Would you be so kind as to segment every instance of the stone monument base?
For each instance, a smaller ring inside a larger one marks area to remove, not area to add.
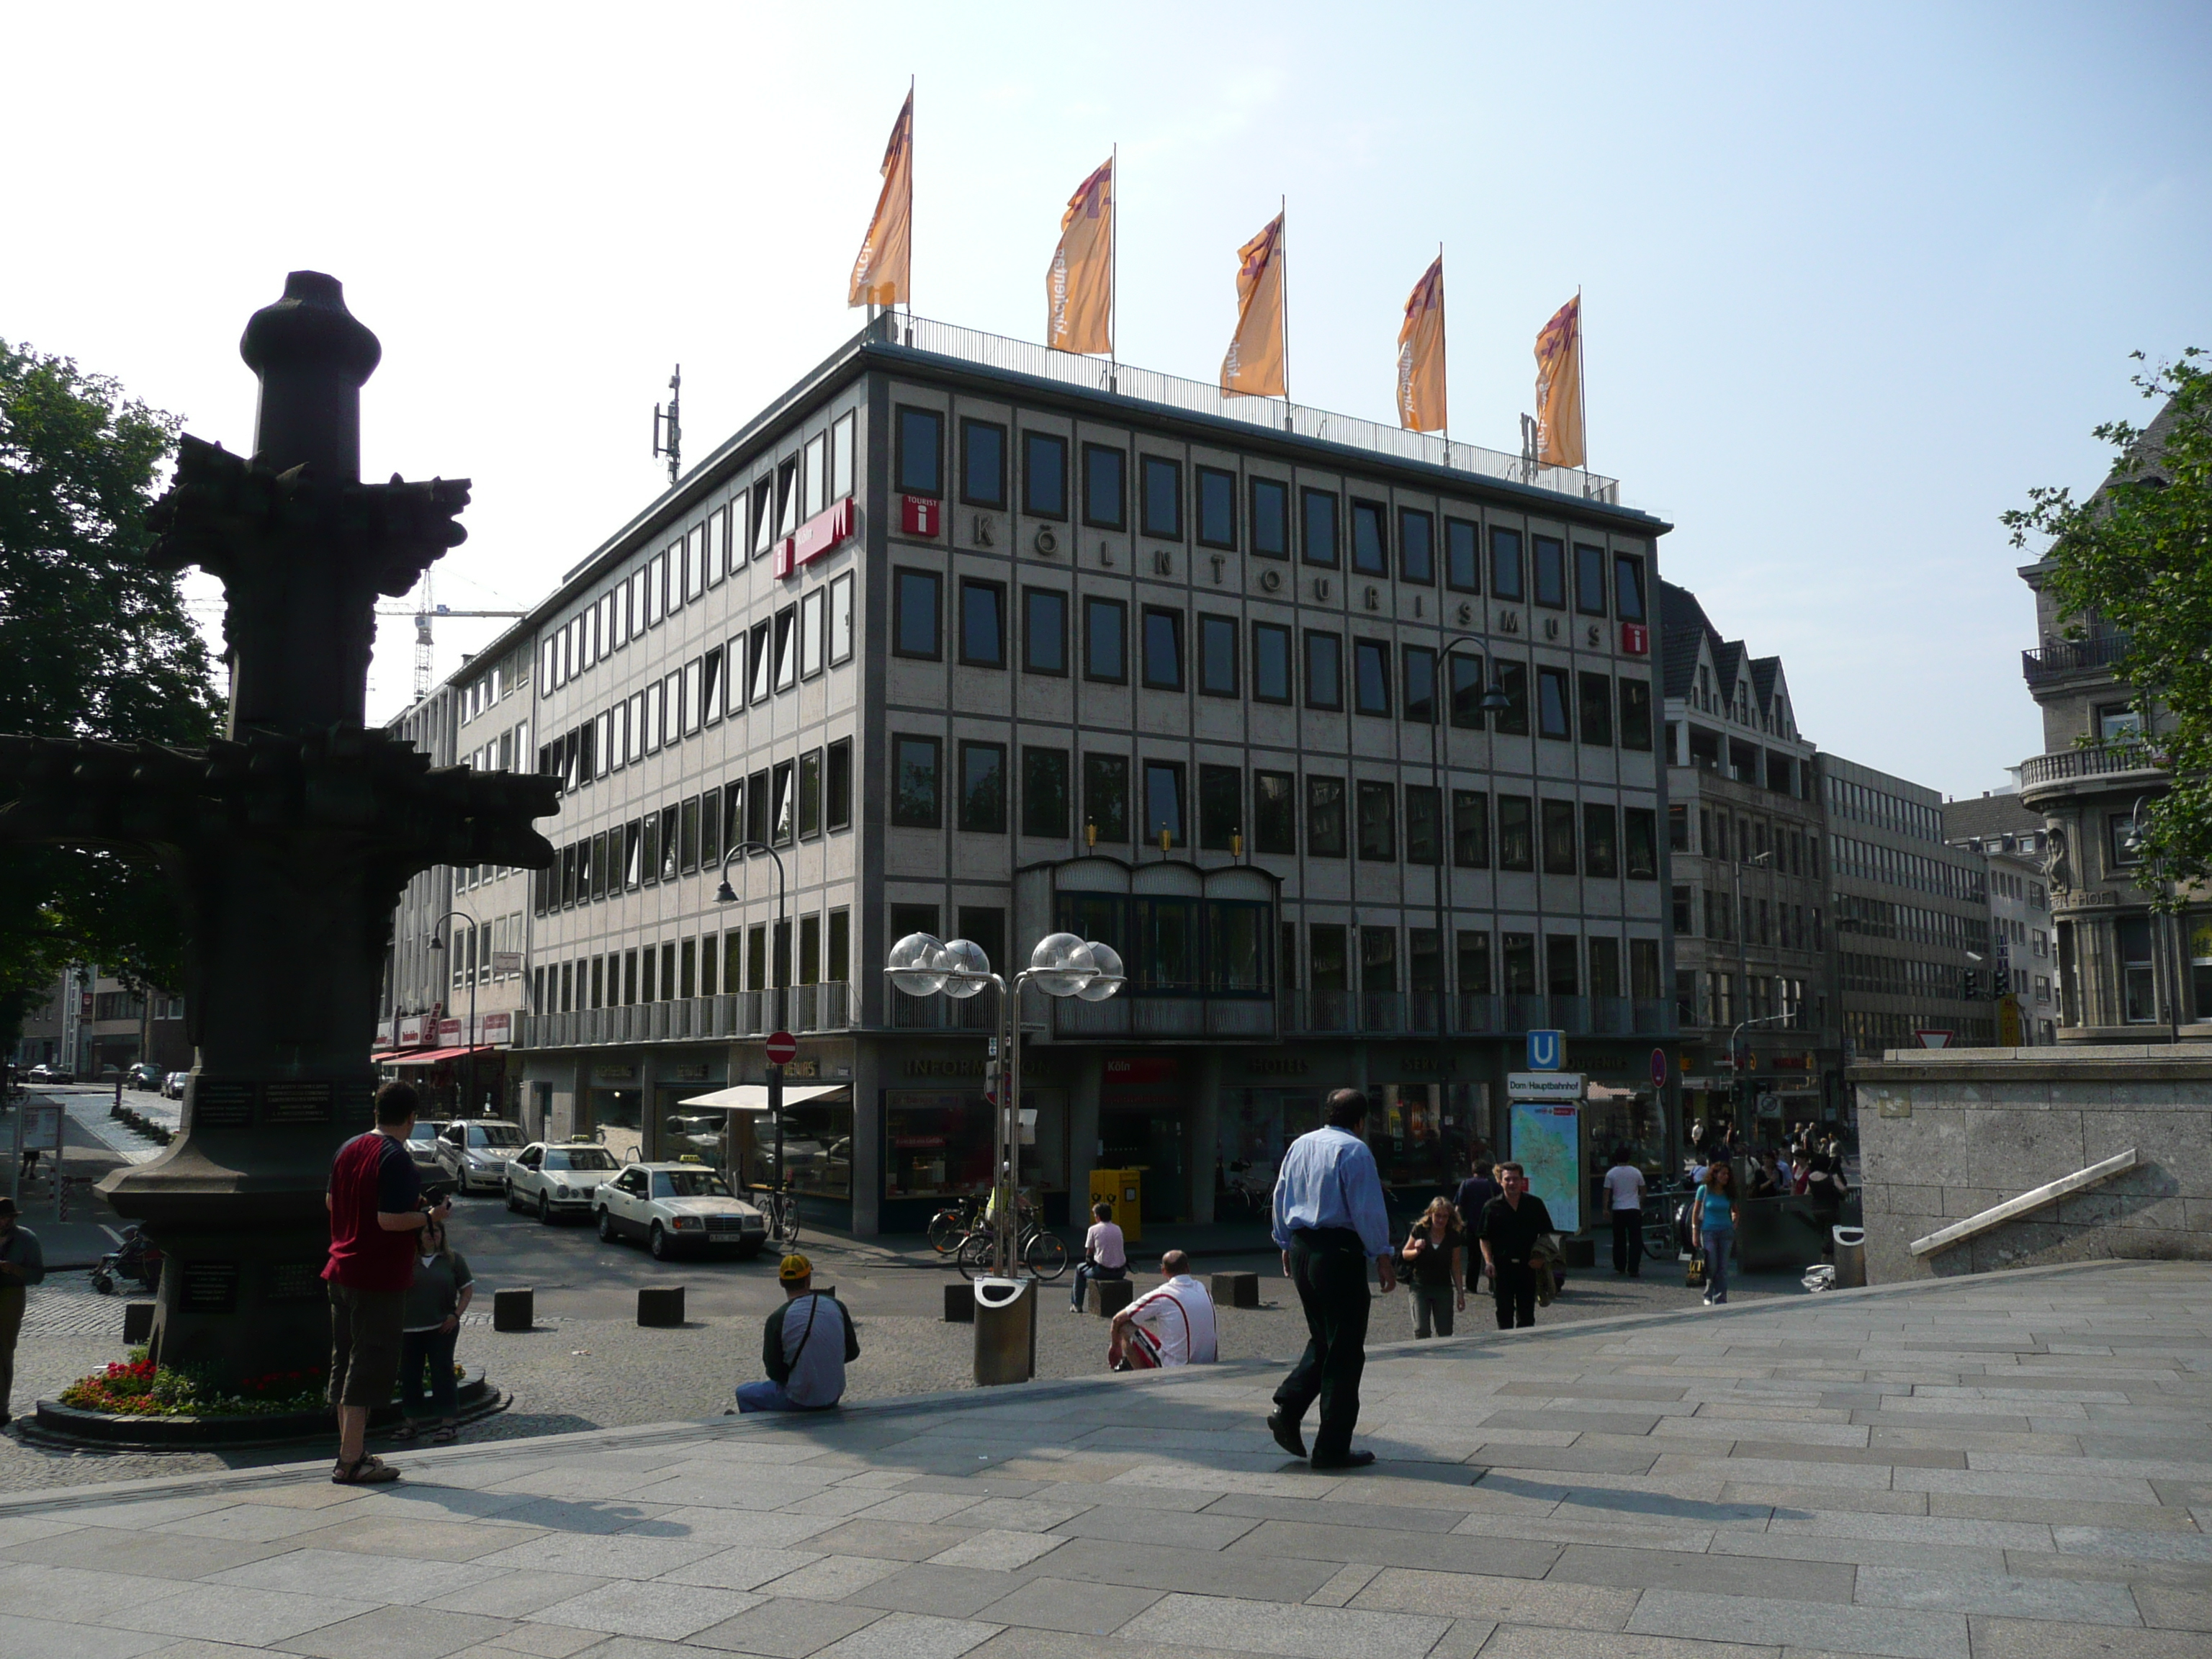
[[[337,1428],[333,1413],[326,1407],[303,1412],[232,1417],[152,1417],[88,1411],[41,1399],[32,1420],[17,1422],[21,1436],[39,1443],[81,1449],[198,1450],[313,1442],[336,1443]],[[458,1384],[459,1417],[463,1423],[473,1422],[503,1409],[507,1403],[479,1368],[470,1371]],[[372,1439],[397,1427],[403,1419],[397,1402],[372,1411],[369,1431]]]

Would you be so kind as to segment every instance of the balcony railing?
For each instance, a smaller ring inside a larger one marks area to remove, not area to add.
[[[2022,791],[2042,785],[2094,777],[2162,770],[2155,754],[2141,744],[2095,744],[2029,757],[2020,769]]]
[[[2127,651],[2130,635],[2124,632],[2113,632],[2076,641],[2061,641],[2021,653],[2024,679],[2032,687],[2069,675],[2109,668]]]
[[[516,1048],[556,1048],[678,1041],[742,1040],[765,1036],[774,1027],[775,995],[766,990],[551,1013],[515,1015]],[[785,1027],[797,1034],[842,1030],[849,1026],[850,987],[842,981],[786,988]]]
[[[1671,1000],[1610,997],[1412,994],[1374,994],[1308,990],[1281,994],[1285,1036],[1501,1036],[1535,1029],[1559,1030],[1574,1036],[1666,1036],[1673,1034]]]

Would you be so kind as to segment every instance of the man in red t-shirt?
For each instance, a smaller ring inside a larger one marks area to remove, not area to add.
[[[337,1484],[370,1484],[398,1479],[398,1469],[364,1452],[366,1428],[371,1408],[390,1402],[399,1368],[404,1296],[413,1279],[414,1236],[432,1218],[442,1219],[451,1212],[450,1198],[427,1204],[407,1143],[418,1105],[416,1091],[405,1082],[391,1082],[380,1088],[375,1101],[376,1128],[345,1143],[335,1158],[325,1202],[331,1220],[329,1259],[324,1273],[331,1308],[332,1347],[327,1395],[337,1415],[341,1445],[331,1480]]]

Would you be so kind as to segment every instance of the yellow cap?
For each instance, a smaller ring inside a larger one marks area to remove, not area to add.
[[[811,1264],[808,1258],[802,1255],[795,1253],[783,1257],[779,1268],[779,1281],[785,1283],[794,1283],[811,1278]]]

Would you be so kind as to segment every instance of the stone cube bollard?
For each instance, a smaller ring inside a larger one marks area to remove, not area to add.
[[[1093,1279],[1089,1281],[1086,1292],[1086,1307],[1088,1311],[1108,1318],[1128,1305],[1134,1298],[1133,1281],[1127,1278],[1116,1279]]]
[[[965,1279],[946,1284],[944,1287],[944,1322],[957,1322],[974,1323],[975,1305],[972,1285]]]
[[[495,1291],[493,1297],[493,1328],[500,1332],[526,1332],[534,1328],[534,1287],[518,1287]]]
[[[1217,1305],[1257,1309],[1261,1304],[1258,1273],[1250,1271],[1226,1271],[1212,1273],[1210,1279],[1210,1294]]]
[[[150,1340],[157,1304],[150,1301],[134,1301],[125,1304],[123,1339],[126,1347],[146,1344]]]
[[[637,1293],[637,1324],[641,1327],[674,1328],[684,1325],[684,1286],[641,1287]]]

